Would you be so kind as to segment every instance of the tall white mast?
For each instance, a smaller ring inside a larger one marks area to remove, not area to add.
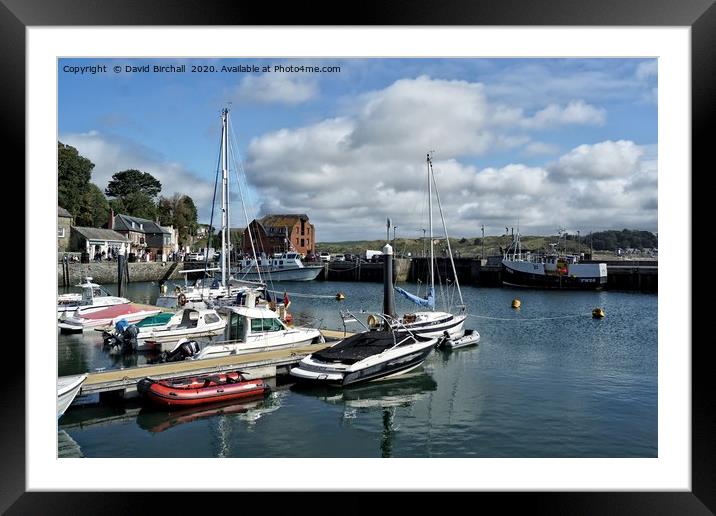
[[[228,109],[222,109],[222,202],[222,239],[221,262],[222,285],[226,286],[226,265],[227,261],[226,244],[226,239],[228,227],[228,175],[227,171],[228,161]]]
[[[434,253],[433,230],[432,205],[432,193],[431,168],[431,161],[430,152],[427,155],[427,162],[428,172],[427,176],[428,180],[429,204],[429,227],[430,249],[430,263],[429,268],[430,282],[430,286],[434,293]]]

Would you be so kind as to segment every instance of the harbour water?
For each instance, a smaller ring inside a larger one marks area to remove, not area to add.
[[[92,399],[78,400],[59,421],[59,428],[70,435],[85,457],[576,457],[657,457],[657,295],[620,292],[568,292],[462,287],[469,314],[466,327],[480,331],[480,346],[445,352],[434,352],[421,368],[405,376],[349,389],[301,389],[289,383],[277,385],[265,399],[171,412],[142,406],[136,399],[114,407],[93,405]],[[273,284],[277,291],[288,291],[295,320],[333,329],[342,329],[339,310],[378,310],[382,299],[382,283],[313,282]],[[102,351],[99,331],[76,335],[58,335],[58,375],[142,364],[146,357],[114,358]],[[129,283],[127,296],[136,302],[153,303],[158,295],[157,283]],[[414,310],[414,305],[398,296],[396,302],[399,313]],[[606,311],[606,319],[591,319],[591,310],[599,306]],[[522,301],[520,310],[511,309],[511,300],[517,297]],[[338,291],[346,294],[344,302],[333,299]],[[349,331],[361,330],[354,322]]]

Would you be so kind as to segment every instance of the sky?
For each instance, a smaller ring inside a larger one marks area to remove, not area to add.
[[[378,239],[386,236],[386,218],[390,217],[397,238],[419,238],[428,226],[428,190],[426,156],[430,151],[445,224],[450,237],[472,237],[501,234],[510,226],[524,235],[555,235],[561,227],[572,233],[628,228],[657,232],[657,59],[421,59],[59,59],[58,64],[58,140],[75,147],[95,164],[91,181],[104,189],[114,173],[131,167],[150,173],[162,182],[161,195],[189,194],[199,210],[199,222],[210,223],[216,178],[219,152],[222,108],[229,106],[234,155],[231,161],[231,227],[245,227],[246,221],[272,213],[306,213],[316,228],[317,242]],[[433,191],[435,234],[442,233],[440,215]],[[154,71],[154,66],[185,66],[185,71]],[[150,71],[126,68],[148,66]]]

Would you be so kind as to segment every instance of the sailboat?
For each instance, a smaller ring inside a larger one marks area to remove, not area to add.
[[[220,268],[208,268],[205,263],[205,269],[186,270],[182,273],[189,273],[204,272],[205,278],[197,280],[194,285],[188,285],[185,275],[185,284],[184,288],[177,286],[174,292],[170,294],[161,294],[157,300],[157,305],[166,308],[181,308],[188,304],[196,308],[204,308],[207,302],[212,305],[232,303],[235,295],[237,299],[248,291],[255,291],[262,286],[260,273],[257,282],[245,281],[238,281],[230,277],[229,253],[230,249],[229,198],[229,139],[228,135],[229,127],[229,110],[224,108],[221,114],[222,122],[221,145],[221,239]],[[221,271],[221,279],[208,277],[209,271]]]
[[[397,292],[418,305],[429,309],[404,314],[399,322],[408,329],[419,336],[435,338],[446,337],[450,339],[458,339],[465,334],[464,323],[467,315],[456,271],[441,205],[433,170],[431,156],[428,152],[427,156],[429,220],[430,253],[429,260],[429,285],[427,295],[423,297],[413,294],[399,287],[394,287]],[[432,196],[433,186],[435,186],[435,191],[447,245],[448,252],[454,278],[454,284],[459,297],[458,314],[454,314],[448,311],[435,311],[435,268]]]

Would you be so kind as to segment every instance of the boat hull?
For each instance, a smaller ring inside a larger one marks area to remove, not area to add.
[[[606,264],[581,264],[583,271],[571,264],[572,273],[568,272],[563,274],[545,272],[542,264],[526,262],[512,262],[504,259],[502,283],[507,286],[535,288],[550,289],[581,290],[601,290],[607,285]],[[593,266],[587,268],[587,265]]]
[[[85,328],[91,328],[114,325],[119,320],[124,319],[131,324],[140,321],[145,318],[159,313],[160,309],[145,310],[129,305],[125,308],[123,304],[107,308],[107,312],[97,312],[90,314],[86,317],[72,317],[61,320],[58,325],[62,333],[82,332]]]
[[[59,420],[74,400],[81,388],[83,383],[87,377],[87,374],[78,376],[61,378],[58,382],[57,405],[57,419]]]
[[[466,330],[463,336],[459,338],[453,339],[445,339],[441,342],[440,347],[444,349],[457,349],[465,347],[473,346],[478,344],[480,340],[480,336],[478,332],[474,330]]]
[[[404,323],[404,327],[417,336],[429,338],[440,338],[445,336],[446,331],[451,339],[460,338],[464,333],[464,323],[467,316],[463,314],[458,315],[454,315],[447,313],[423,312],[419,312],[413,315],[418,315],[418,321],[411,323]],[[421,315],[425,315],[425,320],[421,320]],[[436,314],[443,316],[435,317]]]
[[[297,367],[291,369],[290,374],[297,381],[301,383],[320,385],[348,386],[395,377],[406,373],[420,366],[434,349],[436,341],[432,339],[425,342],[408,346],[404,349],[394,349],[368,358],[349,367],[343,367],[333,364],[321,364],[313,361],[311,356],[301,361]]]
[[[249,271],[236,271],[236,278],[242,280],[257,281],[261,280],[266,281],[311,281],[316,279],[323,269],[323,266],[307,266],[303,267],[263,270],[261,272],[261,278],[254,268]]]

